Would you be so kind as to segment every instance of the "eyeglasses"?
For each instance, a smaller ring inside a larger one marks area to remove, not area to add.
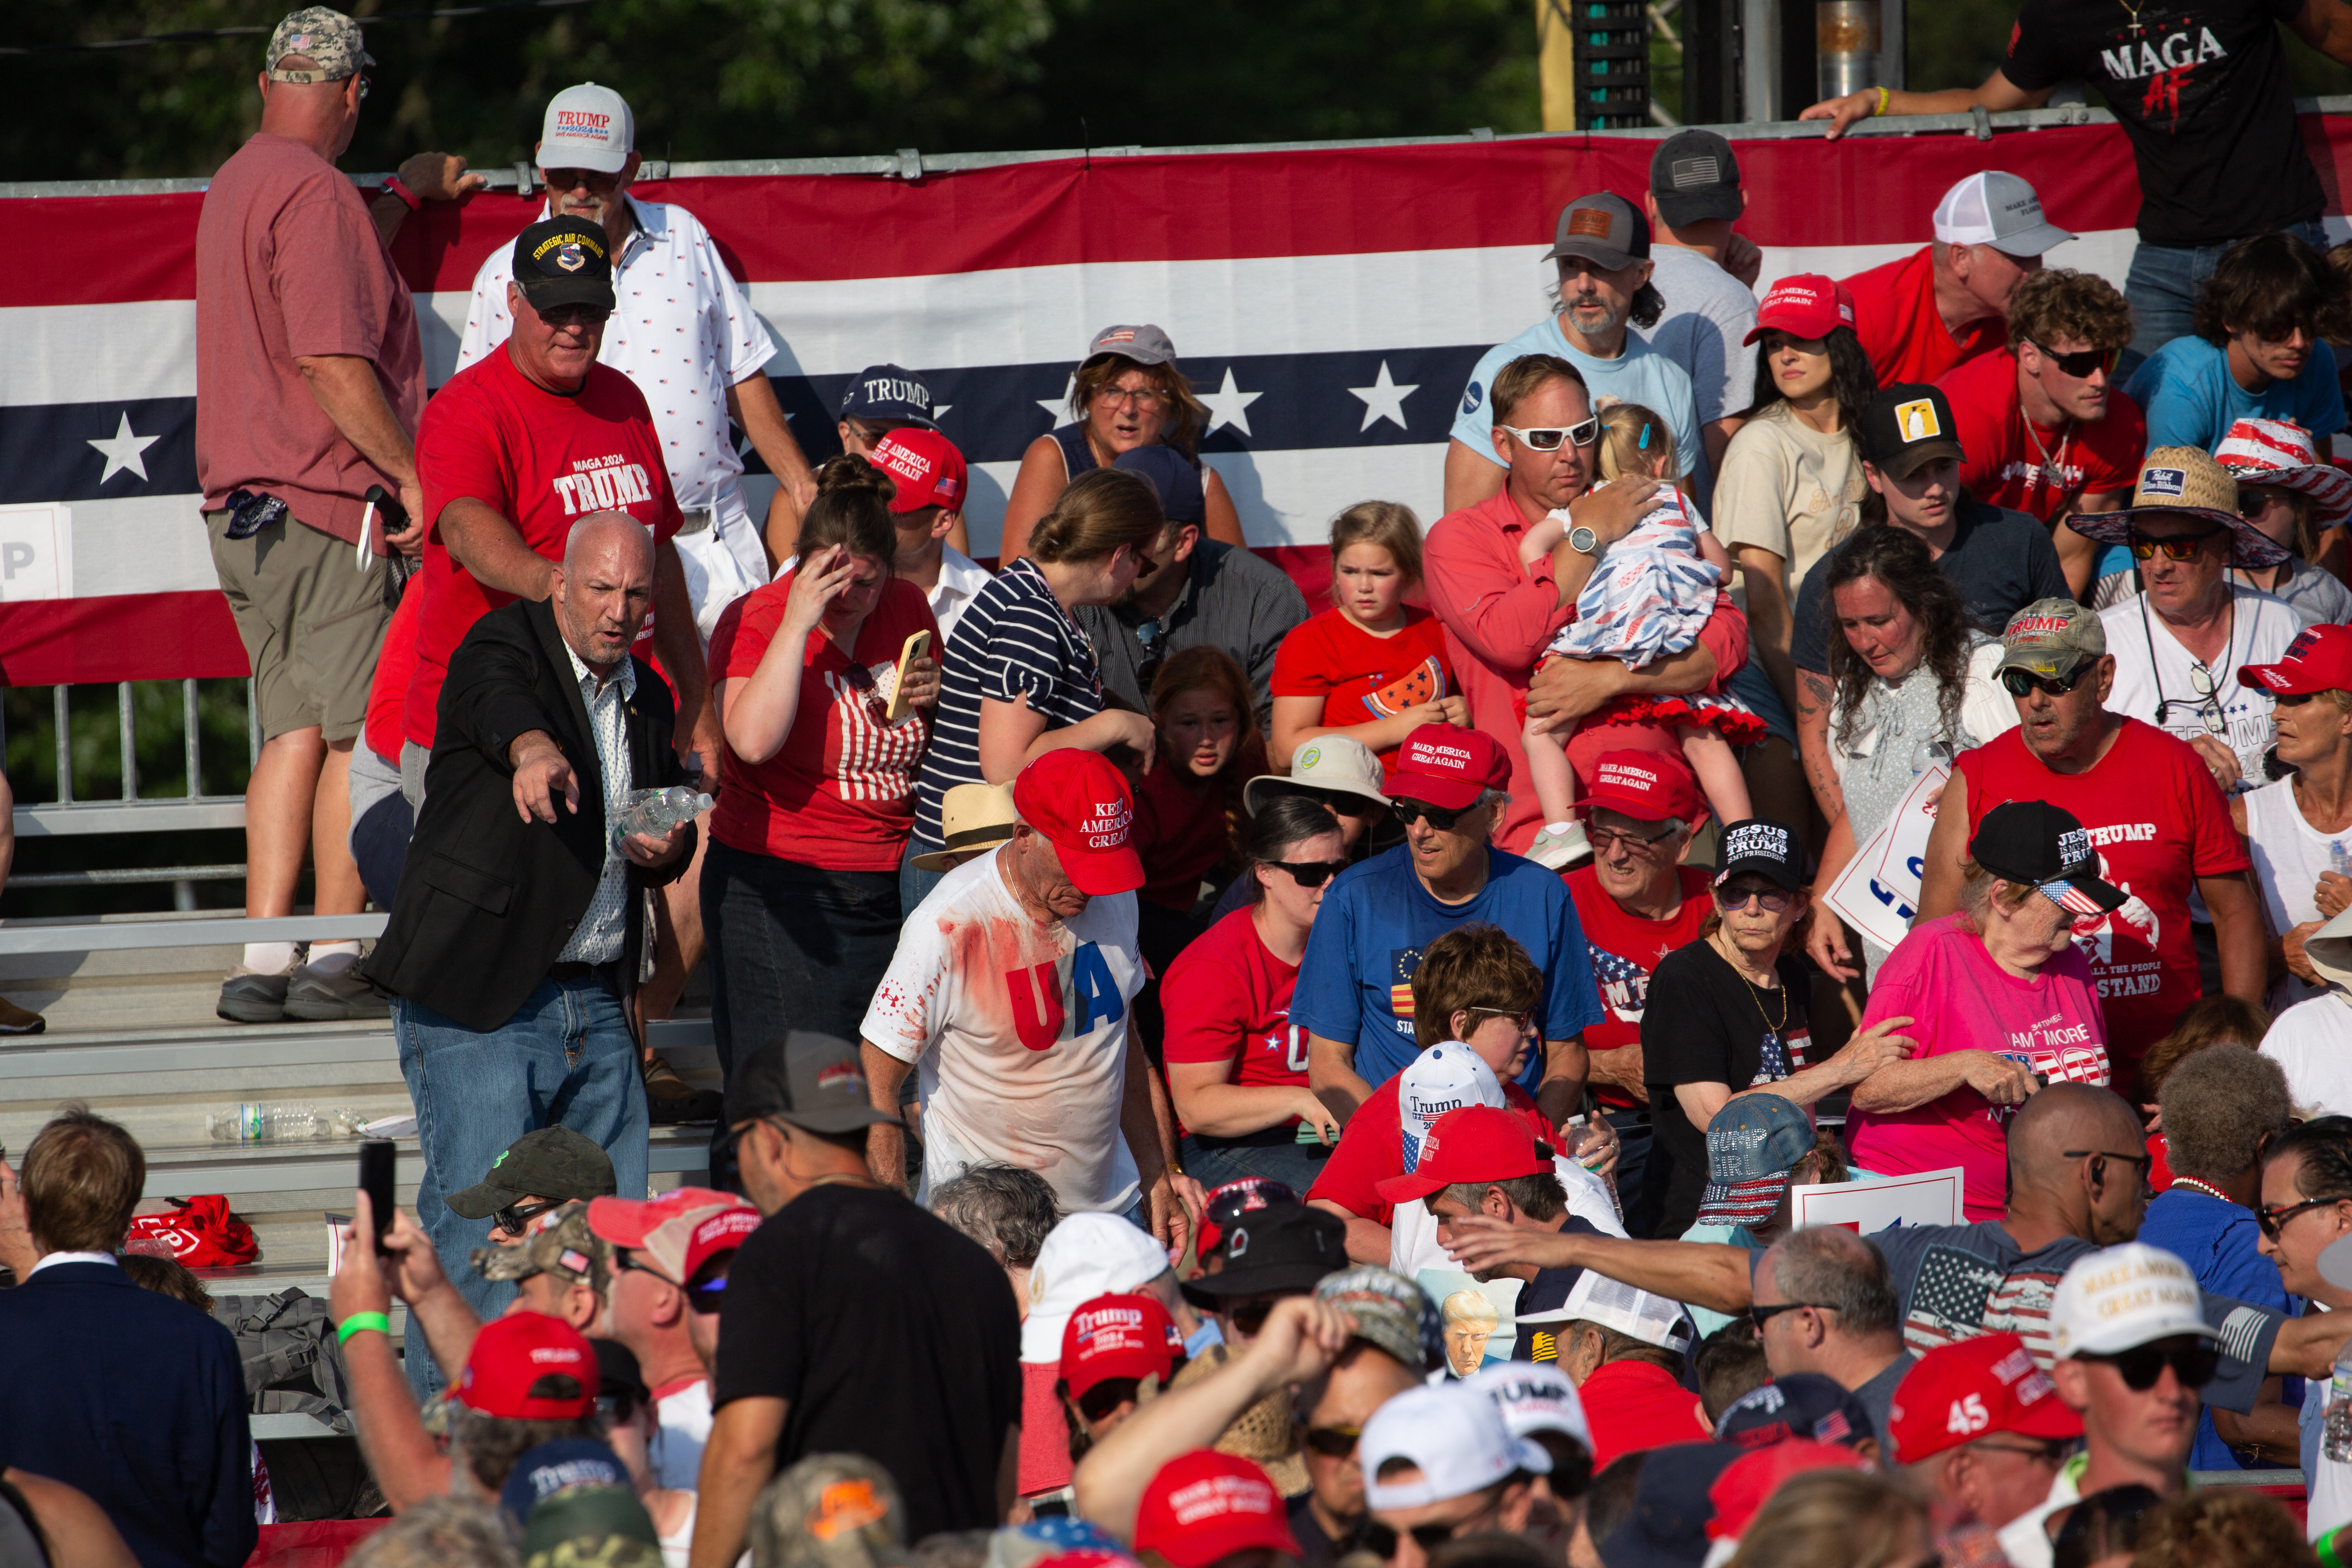
[[[2347,1200],[2339,1195],[2309,1200],[2278,1207],[2258,1206],[2254,1215],[2263,1234],[2274,1242],[2279,1240],[2285,1224],[2298,1215],[2308,1210],[2328,1206]]]
[[[1751,885],[1738,888],[1717,888],[1714,889],[1714,898],[1718,910],[1727,912],[1744,910],[1752,900],[1767,913],[1785,912],[1792,904],[1795,895],[1779,888],[1759,888]]]
[[[2067,376],[2079,379],[2087,378],[2095,372],[2104,371],[2112,374],[2119,359],[2121,349],[2093,349],[2060,353],[2038,343],[2033,343],[2040,353]]]
[[[2213,1379],[2219,1370],[2220,1350],[2213,1342],[2200,1340],[2180,1343],[2154,1342],[2115,1353],[2082,1355],[2079,1359],[2105,1363],[2115,1368],[2129,1389],[2143,1394],[2156,1386],[2166,1365],[2169,1365],[2182,1388],[2200,1389]]]
[[[583,186],[593,195],[608,195],[620,185],[620,174],[582,169],[552,169],[541,171],[541,177],[550,192],[567,193]]]
[[[525,1228],[530,1220],[562,1206],[566,1200],[550,1199],[529,1203],[511,1204],[499,1207],[493,1214],[494,1226],[501,1232],[519,1237],[525,1234]]]
[[[2193,699],[2161,699],[2158,705],[2157,723],[2162,725],[2171,706],[2187,706],[2198,714],[2207,732],[2217,737],[2227,733],[2227,722],[2219,697],[2220,678],[2202,662],[2193,662],[2189,671],[2189,683],[2195,695]]]
[[[1087,1421],[1097,1423],[1106,1420],[1115,1414],[1120,1405],[1138,1397],[1140,1379],[1132,1377],[1106,1378],[1075,1396],[1073,1401]]]
[[[1221,1307],[1221,1313],[1242,1335],[1253,1338],[1258,1334],[1276,1302],[1290,1297],[1309,1294],[1304,1290],[1291,1290],[1238,1298]]]
[[[2134,1166],[2142,1183],[2146,1184],[2155,1162],[2153,1156],[2145,1152],[2128,1153],[2092,1150],[2062,1151],[2062,1159],[2087,1159],[2103,1163],[2094,1165],[2093,1173],[2095,1178],[2104,1176],[2103,1163],[2109,1160],[2118,1161]]]
[[[2274,506],[2290,505],[2290,496],[2284,490],[2242,485],[2239,497],[2239,515],[2249,520],[2261,516]]]
[[[666,1284],[679,1288],[677,1282],[657,1269],[639,1260],[632,1248],[614,1248],[618,1270],[644,1272]]]
[[[2067,677],[2054,679],[2043,677],[2023,668],[2012,668],[2001,670],[1999,678],[2004,689],[2014,699],[2022,700],[2037,689],[2053,698],[2068,695],[2080,687],[2095,668],[2097,660],[2090,659],[2080,662]]]
[[[1159,616],[1139,622],[1134,628],[1135,638],[1143,649],[1144,657],[1137,665],[1136,677],[1139,689],[1148,696],[1155,682],[1157,674],[1169,652],[1164,643],[1165,627]],[[1158,563],[1138,552],[1136,558],[1139,564],[1136,581],[1140,582]]]
[[[1599,418],[1593,417],[1571,426],[1560,427],[1519,427],[1504,425],[1497,426],[1532,449],[1538,451],[1559,450],[1564,440],[1578,447],[1589,447],[1596,441],[1600,426]]]
[[[1766,1305],[1751,1305],[1748,1314],[1760,1334],[1766,1323],[1773,1318],[1789,1311],[1809,1308],[1819,1310],[1838,1310],[1835,1307],[1826,1304],[1798,1301]]]
[[[1675,836],[1675,829],[1669,827],[1646,837],[1615,829],[1588,826],[1587,834],[1589,843],[1596,853],[1610,851],[1621,847],[1637,853],[1649,851]]]
[[[1128,388],[1106,386],[1095,393],[1095,401],[1117,409],[1132,401],[1139,412],[1167,407],[1171,400],[1165,392],[1155,388]]]
[[[1362,1428],[1356,1424],[1306,1427],[1301,1438],[1303,1445],[1314,1453],[1328,1458],[1343,1460],[1352,1457],[1357,1450]]]
[[[2053,1439],[2027,1445],[2014,1445],[1999,1442],[1991,1438],[1979,1439],[1972,1447],[1979,1450],[2010,1454],[2021,1457],[2033,1463],[2054,1468],[2063,1464],[2071,1447],[2066,1441]]]
[[[2129,533],[2129,551],[2135,560],[2147,561],[2160,552],[2168,560],[2189,561],[2198,557],[2205,541],[2229,532],[2227,526],[2218,526],[2196,533],[2157,538],[2147,535],[2135,529]]]
[[[2273,695],[2275,706],[2291,708],[2299,707],[2315,699],[2317,693],[2280,693]]]
[[[551,326],[561,328],[577,325],[600,326],[607,321],[613,311],[607,309],[583,304],[572,304],[548,308],[534,308],[541,321]]]
[[[1484,1528],[1500,1508],[1500,1488],[1483,1508],[1468,1518],[1453,1523],[1434,1522],[1413,1526],[1403,1532],[1376,1521],[1367,1521],[1361,1528],[1360,1539],[1363,1548],[1384,1561],[1394,1559],[1402,1538],[1409,1535],[1425,1552],[1433,1552],[1449,1542]]]
[[[1310,889],[1320,887],[1332,877],[1348,868],[1349,862],[1343,859],[1336,861],[1307,861],[1304,862],[1269,861],[1260,863],[1288,873],[1299,887]]]
[[[718,1315],[723,1307],[727,1279],[723,1274],[688,1287],[685,1292],[690,1310],[699,1315],[708,1316]]]
[[[1391,811],[1401,825],[1409,829],[1419,820],[1425,818],[1433,830],[1441,832],[1452,831],[1462,817],[1477,809],[1474,806],[1450,809],[1439,807],[1405,797],[1399,797],[1391,801]]]
[[[1536,1009],[1532,1007],[1522,1010],[1514,1010],[1486,1006],[1474,1005],[1466,1009],[1469,1013],[1509,1019],[1522,1031],[1533,1029],[1536,1018]]]
[[[616,1393],[599,1395],[595,1402],[596,1410],[603,1423],[608,1429],[621,1425],[632,1419],[639,1406],[639,1400],[634,1393]]]

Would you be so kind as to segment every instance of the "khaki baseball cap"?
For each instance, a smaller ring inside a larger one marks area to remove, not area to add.
[[[2002,637],[2002,655],[1993,672],[1996,677],[2003,670],[2018,668],[2048,679],[2064,679],[2085,658],[2095,659],[2106,654],[2105,632],[2097,612],[2071,599],[2053,598],[2034,602],[2018,612],[2010,619]]]
[[[364,51],[362,29],[350,16],[324,6],[309,6],[289,14],[273,31],[266,51],[265,66],[269,80],[304,85],[346,79],[376,61]],[[280,68],[278,62],[290,55],[310,59],[315,68]]]

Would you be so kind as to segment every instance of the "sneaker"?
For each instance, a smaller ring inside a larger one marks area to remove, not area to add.
[[[1591,851],[1583,825],[1570,821],[1556,832],[1550,827],[1540,829],[1527,853],[1527,858],[1549,869],[1567,870],[1591,858]]]
[[[283,1016],[299,1020],[319,1022],[366,1018],[389,1018],[389,1005],[357,972],[356,964],[326,973],[303,963],[292,971],[283,996]]]
[[[291,973],[270,975],[257,974],[240,965],[223,983],[215,1015],[227,1021],[244,1023],[263,1023],[281,1021],[284,1016]]]
[[[648,1104],[649,1121],[654,1125],[673,1125],[699,1122],[717,1122],[723,1111],[723,1097],[717,1091],[696,1089],[659,1055],[650,1054],[643,1060],[642,1070]]]
[[[46,1027],[46,1020],[39,1015],[19,1007],[4,997],[0,997],[0,1036],[31,1036],[42,1033]]]

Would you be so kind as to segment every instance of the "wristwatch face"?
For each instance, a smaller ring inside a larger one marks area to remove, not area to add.
[[[1570,530],[1567,536],[1568,542],[1572,548],[1580,552],[1590,555],[1594,553],[1597,546],[1597,535],[1589,526],[1578,525]]]

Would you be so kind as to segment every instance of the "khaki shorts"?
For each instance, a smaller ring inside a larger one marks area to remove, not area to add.
[[[272,522],[247,540],[226,539],[227,511],[205,513],[213,559],[254,672],[257,704],[263,740],[316,725],[329,743],[352,740],[362,732],[376,660],[389,618],[383,557],[371,556],[366,571],[357,569],[356,547],[287,517]]]

